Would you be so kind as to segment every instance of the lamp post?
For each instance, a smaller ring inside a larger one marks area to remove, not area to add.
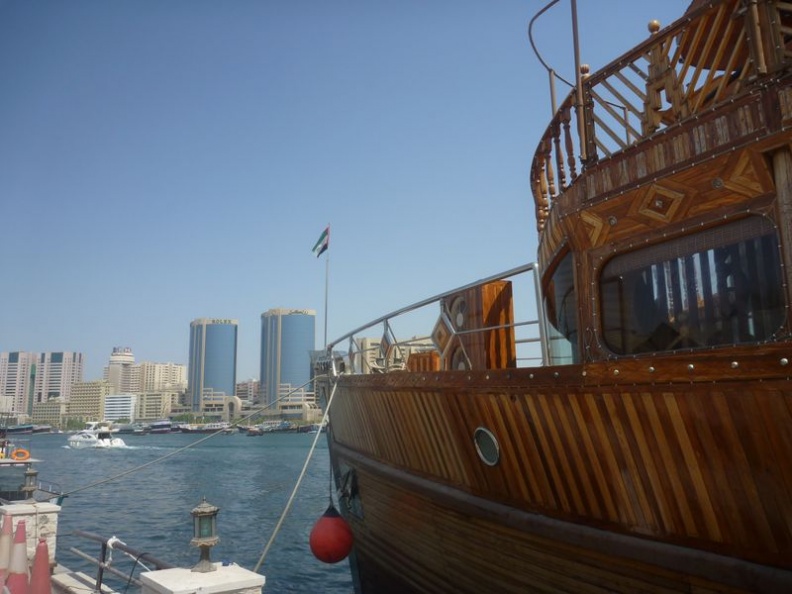
[[[34,501],[34,494],[37,489],[37,478],[38,472],[32,468],[32,467],[29,463],[25,472],[25,483],[21,490],[26,493],[28,501]]]
[[[216,520],[219,508],[208,503],[204,496],[202,502],[191,511],[194,522],[194,535],[190,543],[192,545],[200,548],[200,560],[192,569],[193,572],[208,572],[215,571],[216,568],[210,559],[210,549],[218,543]]]

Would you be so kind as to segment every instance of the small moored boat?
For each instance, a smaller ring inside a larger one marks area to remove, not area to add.
[[[222,431],[223,432],[229,432],[233,429],[229,422],[210,422],[210,423],[194,425],[189,424],[179,426],[182,433],[213,433]]]
[[[148,425],[150,433],[154,434],[167,433],[171,433],[173,429],[173,423],[169,420],[158,420],[152,422]]]

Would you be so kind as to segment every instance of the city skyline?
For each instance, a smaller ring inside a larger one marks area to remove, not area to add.
[[[85,381],[92,381],[106,378],[108,363],[115,357],[122,353],[116,349],[128,349],[136,354],[135,358],[139,360],[138,364],[149,363],[165,364],[169,363],[187,366],[189,362],[189,340],[185,341],[184,354],[181,360],[174,359],[168,360],[156,360],[145,356],[139,357],[140,352],[146,353],[145,349],[137,345],[130,347],[128,341],[121,340],[108,347],[105,356],[95,362],[87,358],[84,350],[77,348],[67,351],[63,349],[53,349],[45,351],[33,351],[17,348],[2,348],[0,352],[14,352],[38,354],[44,352],[70,352],[81,353],[83,357],[83,370]],[[259,314],[256,323],[255,361],[253,366],[248,365],[248,374],[241,373],[237,367],[237,381],[256,380],[261,380],[260,374],[261,366],[261,319],[266,312],[275,309],[296,309],[294,308],[271,308]],[[311,309],[301,308],[300,311],[312,311],[316,315],[315,310]],[[202,316],[206,319],[212,319],[211,316]],[[238,322],[237,329],[241,328],[242,324]],[[232,319],[216,317],[215,319]],[[124,344],[124,347],[119,347],[119,344]]]
[[[83,354],[79,352],[0,352],[0,413],[27,419],[37,419],[41,422],[50,422],[60,425],[64,418],[74,418],[85,414],[106,395],[138,395],[141,414],[148,417],[152,411],[161,413],[153,416],[161,416],[187,388],[187,366],[170,363],[143,362],[137,363],[130,347],[114,347],[102,379],[86,379],[83,375]],[[90,395],[88,404],[80,398]]]

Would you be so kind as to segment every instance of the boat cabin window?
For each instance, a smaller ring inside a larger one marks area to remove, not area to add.
[[[600,281],[603,336],[606,344],[614,353],[623,354],[662,351],[771,340],[784,321],[785,302],[778,240],[775,228],[768,219],[756,216],[614,257],[604,268]]]
[[[550,361],[551,365],[573,364],[580,361],[578,342],[578,306],[574,283],[573,260],[571,254],[567,254],[561,261],[552,275],[546,294],[546,308],[549,324],[548,340]]]

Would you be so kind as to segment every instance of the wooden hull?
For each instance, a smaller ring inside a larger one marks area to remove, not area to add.
[[[438,353],[407,362],[408,371],[346,376],[318,388],[330,410],[330,447],[342,508],[356,536],[354,563],[362,592],[792,592],[792,316],[792,4],[777,2],[695,1],[686,15],[662,31],[650,23],[651,37],[599,71],[583,77],[557,110],[537,148],[530,173],[539,229],[537,321],[514,315],[526,291],[497,282],[514,277],[513,270],[440,295],[440,317],[431,336]],[[359,372],[350,356],[347,367],[336,366],[347,338],[353,354],[357,338],[384,325],[388,340],[396,318],[431,303],[431,299],[391,313],[329,345],[323,371]],[[521,332],[535,322],[543,366],[523,369],[532,339]]]
[[[331,405],[330,447],[343,510],[355,533],[356,563],[362,592],[637,592],[792,592],[792,386],[789,381],[789,344],[769,347],[719,350],[699,355],[652,357],[556,368],[386,374],[342,378]],[[493,466],[478,458],[473,434],[482,426],[497,438],[500,457]]]

